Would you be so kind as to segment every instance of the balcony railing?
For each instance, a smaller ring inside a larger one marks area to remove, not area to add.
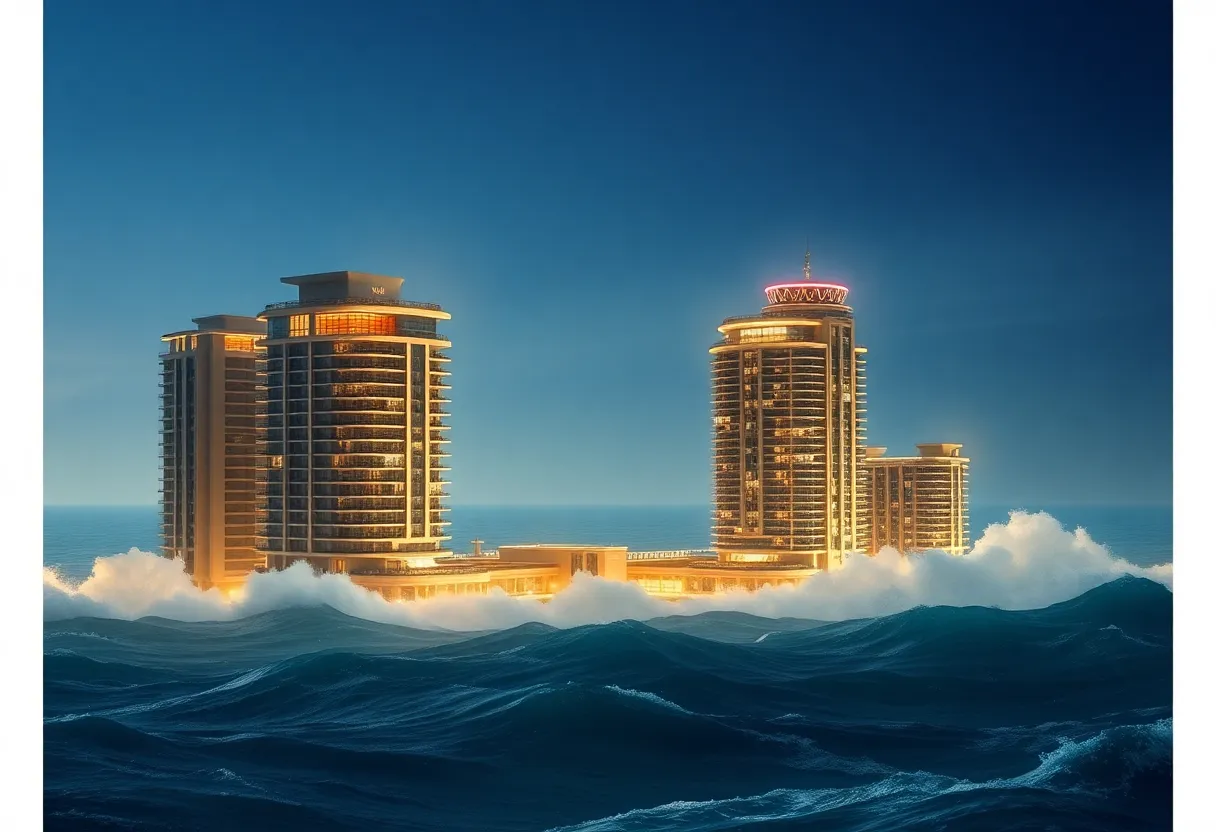
[[[705,559],[692,561],[687,565],[698,568],[720,568],[736,570],[742,572],[762,570],[804,570],[810,568],[807,564],[774,562],[752,562],[722,561]]]
[[[715,557],[716,553],[712,550],[704,549],[689,549],[685,550],[651,551],[643,551],[627,552],[627,561],[650,560],[663,560],[685,558],[698,558]]]
[[[486,571],[486,567],[481,565],[455,565],[453,566],[442,566],[411,568],[403,566],[396,569],[385,569],[363,568],[351,570],[348,574],[362,576],[410,576],[433,575],[451,575],[481,573]]]
[[[335,299],[322,299],[306,301],[288,301],[270,304],[266,306],[264,311],[301,308],[318,306],[368,305],[420,309],[434,311],[443,311],[439,304],[391,299],[359,297],[347,297]]]

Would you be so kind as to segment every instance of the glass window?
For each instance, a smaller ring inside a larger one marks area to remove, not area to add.
[[[309,320],[309,316],[305,314],[303,315],[291,315],[289,321],[289,333],[291,337],[298,337],[310,335]]]
[[[395,335],[397,331],[395,316],[369,313],[323,313],[317,315],[317,335],[371,334],[378,335]]]
[[[255,340],[254,336],[236,336],[226,335],[224,338],[224,349],[228,351],[253,352]]]
[[[758,342],[772,340],[785,340],[790,334],[787,327],[758,327],[741,330],[739,334],[739,342],[744,343]]]
[[[436,323],[434,319],[422,318],[411,316],[397,316],[396,322],[397,334],[404,335],[411,335],[423,337],[436,337]]]

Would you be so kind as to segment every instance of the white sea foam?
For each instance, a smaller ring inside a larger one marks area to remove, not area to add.
[[[149,615],[185,621],[229,620],[278,609],[327,605],[341,612],[368,620],[420,628],[465,631],[503,629],[534,621],[561,627],[718,610],[740,611],[760,616],[836,620],[886,615],[923,605],[976,605],[1014,609],[1039,608],[1068,599],[1124,574],[1145,577],[1172,587],[1172,564],[1141,568],[1115,556],[1081,529],[1069,532],[1047,513],[1011,512],[1008,522],[990,525],[965,557],[931,552],[904,557],[887,548],[874,557],[851,556],[842,567],[815,576],[796,587],[774,587],[671,602],[649,596],[635,585],[579,575],[548,603],[509,596],[497,588],[487,595],[442,597],[405,603],[386,601],[337,574],[316,575],[303,563],[279,572],[252,575],[243,589],[228,598],[218,590],[198,591],[179,562],[137,550],[96,559],[90,577],[74,586],[49,569],[44,570],[44,620],[89,616],[132,620]]]
[[[233,679],[219,685],[199,692],[173,697],[168,699],[91,712],[65,714],[44,720],[47,724],[69,722],[88,717],[103,717],[126,716],[153,711],[205,698],[213,694],[225,692],[243,687],[256,681],[274,670],[278,665],[268,665],[246,672]]]
[[[620,695],[639,699],[685,714],[690,714],[691,712],[684,708],[656,694],[644,691],[627,688],[623,688],[616,685],[608,685],[604,688]]]
[[[1125,783],[1135,772],[1161,763],[1172,756],[1172,718],[1154,724],[1107,729],[1083,741],[1062,738],[1057,750],[1041,755],[1039,766],[1019,776],[974,782],[926,772],[901,772],[862,786],[831,789],[778,789],[760,795],[701,801],[677,801],[549,830],[553,832],[606,832],[704,830],[735,829],[754,823],[797,820],[806,823],[812,822],[814,816],[828,811],[882,801],[873,807],[878,811],[889,811],[944,794],[987,790],[1075,788],[1076,774],[1084,770],[1088,761],[1100,761],[1110,766],[1110,757],[1116,757],[1123,770],[1118,774]],[[1073,773],[1072,786],[1053,782],[1061,773]]]

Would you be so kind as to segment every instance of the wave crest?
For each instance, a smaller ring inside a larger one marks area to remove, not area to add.
[[[405,603],[389,602],[338,574],[316,575],[303,563],[279,572],[252,575],[242,589],[226,597],[219,589],[200,591],[185,572],[183,563],[135,549],[95,560],[89,577],[75,586],[51,569],[44,569],[44,621],[89,617],[133,620],[150,615],[182,621],[232,620],[284,608],[327,606],[362,619],[417,628],[463,631],[499,630],[535,621],[560,628],[717,611],[743,612],[762,617],[838,620],[884,616],[923,606],[982,606],[1006,609],[1037,609],[1075,597],[1124,574],[1147,578],[1172,588],[1172,564],[1141,568],[1117,557],[1079,528],[1069,533],[1050,514],[1014,511],[1006,523],[991,524],[965,557],[934,551],[904,556],[889,548],[872,557],[853,556],[840,568],[814,576],[797,587],[774,587],[671,602],[647,596],[638,586],[581,575],[548,603],[511,597],[496,589],[484,596],[443,597]]]
[[[778,789],[758,795],[716,800],[674,802],[553,829],[548,832],[626,832],[630,830],[723,830],[793,821],[806,822],[830,812],[837,823],[857,812],[867,828],[899,828],[925,818],[924,806],[931,800],[965,799],[970,794],[1013,789],[1033,789],[1057,795],[1069,794],[1103,800],[1111,796],[1168,802],[1172,767],[1172,718],[1149,724],[1109,728],[1081,742],[1063,738],[1058,749],[1042,756],[1039,765],[1021,776],[974,782],[926,772],[901,772],[861,786],[819,789]],[[939,802],[934,807],[938,816],[947,804]]]

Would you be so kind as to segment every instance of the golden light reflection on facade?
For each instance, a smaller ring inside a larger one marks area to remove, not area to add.
[[[397,335],[397,316],[393,315],[361,313],[318,313],[316,317],[316,335],[351,335],[358,334]]]
[[[221,315],[195,319],[198,331],[163,336],[169,350],[161,356],[161,533],[163,554],[182,559],[199,587],[233,588],[265,561],[255,547],[257,471],[259,464],[259,410],[264,397],[263,324],[254,318]]]
[[[403,279],[346,271],[282,279],[299,290],[299,300],[268,306],[261,316],[267,323],[266,435],[263,506],[258,542],[271,568],[283,568],[300,559],[322,571],[390,576],[445,551],[446,528],[448,360],[442,350],[451,345],[435,325],[451,317],[436,305],[401,300],[399,294]]]
[[[802,283],[779,284],[766,290],[769,303],[759,315],[728,319],[718,328],[724,338],[711,349],[714,505],[711,541],[721,560],[740,563],[785,562],[823,570],[840,564],[845,553],[866,547],[859,502],[858,463],[865,440],[865,349],[856,344],[852,309],[843,304],[848,291],[842,286],[812,282],[808,255]]]
[[[887,545],[904,552],[934,549],[962,555],[970,544],[968,509],[968,459],[961,456],[961,444],[919,444],[917,457],[885,457],[885,448],[869,448],[863,465],[867,471],[872,535],[870,550],[875,552]]]
[[[672,599],[796,585],[819,571],[838,567],[849,552],[873,553],[887,544],[905,552],[934,548],[961,554],[969,545],[966,460],[957,444],[921,445],[919,457],[886,457],[866,444],[866,349],[858,345],[846,286],[812,280],[808,256],[802,280],[768,286],[766,306],[756,315],[728,319],[718,328],[722,339],[710,348],[713,487],[712,552],[628,552],[625,547],[539,544],[506,547],[486,555],[475,540],[473,557],[451,555],[447,548],[449,342],[435,327],[451,317],[437,305],[400,300],[401,279],[346,271],[282,279],[299,290],[299,300],[269,305],[257,320],[227,316],[195,320],[200,330],[167,335],[162,364],[162,533],[166,555],[182,557],[197,583],[235,593],[253,568],[281,569],[302,560],[318,571],[349,574],[353,582],[396,602],[495,592],[546,600],[581,574],[630,583],[655,596]]]

